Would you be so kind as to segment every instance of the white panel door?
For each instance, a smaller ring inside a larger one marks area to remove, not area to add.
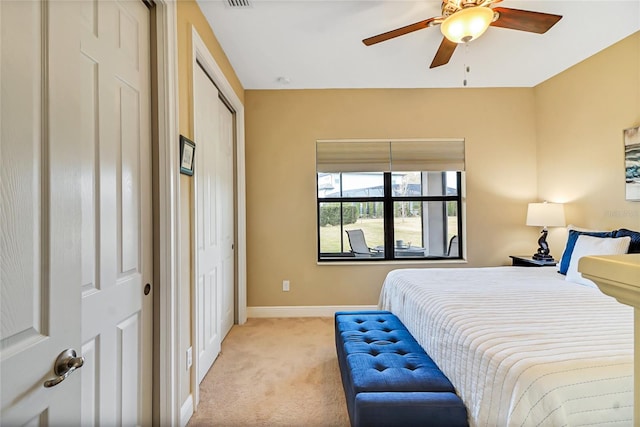
[[[152,273],[151,161],[150,128],[149,10],[140,0],[120,1],[84,1],[75,3],[82,9],[81,67],[77,70],[82,111],[79,121],[83,144],[81,153],[82,159],[82,343],[86,362],[82,370],[82,425],[151,425],[152,332],[151,328],[152,294],[145,295],[145,285],[151,283]]]
[[[195,230],[197,254],[196,258],[197,314],[198,323],[197,328],[198,383],[203,379],[219,353],[222,342],[219,306],[221,298],[221,283],[222,269],[220,263],[219,209],[217,195],[219,183],[216,170],[218,156],[219,132],[218,91],[201,68],[197,67],[194,80],[194,113],[195,117],[194,138],[196,143],[194,172],[195,185],[196,219]]]
[[[77,99],[77,79],[67,71],[79,65],[77,50],[79,14],[70,2],[0,1],[0,396],[0,425],[78,425],[80,418],[80,370],[53,387],[45,389],[44,381],[55,377],[51,369],[58,354],[69,347],[80,352],[80,230],[81,226],[80,179],[80,161],[81,139],[76,127],[80,113],[80,104],[69,100]]]
[[[54,1],[48,2],[0,1],[1,153],[1,329],[0,341],[2,425],[149,425],[151,421],[151,296],[143,297],[143,287],[151,280],[151,235],[149,33],[149,10],[139,1]],[[44,381],[53,377],[52,367],[57,354],[70,347],[86,358],[81,369],[50,389],[42,387]]]
[[[220,154],[216,169],[221,183],[218,194],[220,211],[221,255],[222,272],[221,293],[221,330],[222,340],[227,335],[234,323],[235,305],[235,286],[234,223],[235,212],[234,205],[234,144],[233,126],[234,122],[233,114],[222,101],[218,99],[220,118]]]

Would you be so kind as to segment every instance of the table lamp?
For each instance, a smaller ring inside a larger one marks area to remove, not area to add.
[[[565,226],[565,219],[564,208],[563,204],[542,202],[544,203],[529,203],[528,206],[526,225],[531,226],[542,226],[541,236],[538,240],[539,249],[532,257],[537,260],[548,262],[553,262],[554,260],[550,254],[549,247],[546,241],[548,231],[547,227],[554,226]]]

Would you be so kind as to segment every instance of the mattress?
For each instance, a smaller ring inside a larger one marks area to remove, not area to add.
[[[631,426],[633,415],[633,309],[600,292],[598,288],[568,282],[553,268],[491,267],[455,269],[403,269],[391,271],[387,276],[382,287],[379,306],[396,314],[451,381],[468,409],[470,426]]]

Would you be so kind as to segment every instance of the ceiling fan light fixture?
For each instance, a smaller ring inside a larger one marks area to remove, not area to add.
[[[468,42],[477,38],[482,35],[493,21],[494,13],[491,8],[483,6],[477,6],[466,8],[454,13],[446,18],[441,25],[441,33],[449,40],[456,43],[461,43]]]

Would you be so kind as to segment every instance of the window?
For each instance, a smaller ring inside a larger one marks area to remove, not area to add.
[[[317,141],[317,199],[318,261],[357,260],[375,261],[380,260],[459,259],[462,252],[462,193],[464,162],[464,140],[402,140],[398,141]]]

